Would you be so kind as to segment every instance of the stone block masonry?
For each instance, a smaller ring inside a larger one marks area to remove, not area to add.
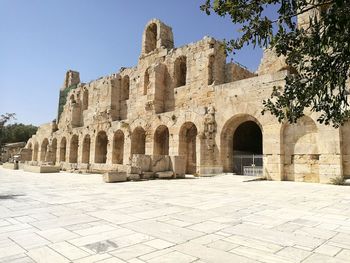
[[[295,124],[281,124],[270,114],[261,115],[262,101],[270,96],[274,86],[284,86],[284,78],[290,72],[283,59],[276,56],[272,49],[265,52],[257,75],[234,63],[226,63],[226,56],[221,42],[206,36],[201,41],[180,47],[174,47],[174,38],[171,28],[155,18],[146,25],[142,39],[142,50],[137,65],[87,83],[81,82],[79,73],[71,70],[67,72],[61,92],[58,117],[56,121],[41,126],[36,134],[26,144],[28,158],[31,164],[38,165],[47,164],[59,166],[62,170],[89,172],[128,172],[128,178],[152,178],[158,172],[172,172],[175,177],[180,178],[186,174],[201,175],[224,173],[240,173],[245,166],[261,166],[264,176],[273,180],[285,180],[328,183],[334,178],[350,176],[350,123],[346,124],[339,130],[319,125],[317,121],[317,114],[308,114]]]

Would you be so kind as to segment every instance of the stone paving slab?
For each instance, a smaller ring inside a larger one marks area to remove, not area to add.
[[[28,263],[37,262],[68,262],[87,263],[91,262],[110,263],[164,263],[257,262],[282,262],[289,263],[336,262],[341,263],[350,262],[350,187],[289,182],[272,182],[264,181],[246,182],[246,177],[227,175],[187,180],[160,180],[106,184],[102,182],[101,175],[83,175],[63,173],[43,174],[35,174],[18,170],[5,170],[0,165],[0,262]]]

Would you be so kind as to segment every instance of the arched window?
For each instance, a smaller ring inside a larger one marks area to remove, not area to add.
[[[186,86],[187,70],[187,59],[185,56],[181,56],[175,60],[174,70],[175,76],[175,83],[176,87]]]
[[[130,79],[128,75],[127,75],[122,78],[122,100],[127,100],[129,99],[130,85]]]
[[[157,25],[154,23],[153,23],[149,25],[146,31],[145,48],[145,50],[146,54],[151,52],[156,49],[157,45]]]

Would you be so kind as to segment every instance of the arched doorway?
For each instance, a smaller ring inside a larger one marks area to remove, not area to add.
[[[41,162],[45,162],[46,160],[46,156],[48,148],[48,145],[49,143],[47,138],[45,138],[42,143],[41,145],[40,154],[40,160]]]
[[[52,141],[51,146],[51,161],[54,163],[56,163],[57,147],[57,140],[55,137]]]
[[[197,160],[196,151],[196,147],[197,129],[195,125],[191,122],[187,122],[182,125],[182,126],[180,130],[179,137],[179,155],[184,156],[186,161],[186,173],[189,174],[195,174],[196,172],[197,165],[196,164]]]
[[[283,133],[284,159],[284,179],[292,181],[315,182],[319,182],[319,158],[320,154],[318,146],[318,129],[316,123],[310,117],[304,116],[295,124],[287,124],[284,126]]]
[[[60,147],[60,162],[65,162],[66,160],[66,148],[67,142],[65,137],[64,136],[61,140]]]
[[[69,162],[70,163],[77,163],[78,161],[78,150],[79,140],[77,135],[73,135],[71,139],[70,145]]]
[[[254,167],[254,173],[262,174],[263,160],[263,135],[260,123],[253,117],[249,115],[239,115],[233,117],[229,120],[225,124],[221,134],[221,158],[224,172],[240,174],[244,174],[244,169],[250,167]]]
[[[83,142],[82,157],[82,163],[88,164],[90,161],[90,149],[91,139],[89,135],[86,135],[84,138]]]
[[[169,132],[168,128],[164,125],[160,125],[156,130],[154,134],[154,145],[153,154],[156,155],[169,155]]]
[[[33,157],[33,161],[38,161],[38,156],[39,146],[38,142],[35,142],[34,146]]]
[[[120,130],[118,130],[118,131],[114,133],[113,143],[112,162],[114,164],[123,164],[124,146],[124,133]]]
[[[131,138],[131,155],[136,154],[145,154],[145,143],[146,135],[145,130],[141,127],[137,127],[133,132]]]
[[[97,135],[96,139],[95,152],[95,163],[106,163],[107,159],[107,150],[108,138],[106,132],[102,131],[100,131]]]

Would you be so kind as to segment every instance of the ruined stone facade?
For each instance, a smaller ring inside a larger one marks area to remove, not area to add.
[[[220,42],[210,37],[205,37],[198,42],[177,48],[174,47],[172,29],[158,20],[152,20],[146,26],[142,41],[142,50],[137,66],[132,68],[123,68],[117,73],[86,83],[81,83],[78,72],[68,71],[61,91],[58,120],[41,126],[36,134],[28,142],[26,147],[33,152],[27,162],[33,165],[50,164],[60,165],[62,169],[90,172],[125,171],[131,175],[138,174],[148,178],[157,172],[172,171],[175,175],[192,174],[202,175],[226,172],[243,172],[236,166],[243,165],[242,157],[238,162],[236,156],[262,156],[262,160],[257,166],[262,167],[263,173],[266,177],[275,180],[287,180],[328,183],[331,178],[350,175],[350,123],[339,129],[321,125],[316,121],[318,116],[314,113],[304,117],[295,125],[279,123],[276,118],[268,114],[261,115],[262,101],[270,96],[274,86],[283,86],[285,77],[289,72],[281,59],[266,51],[257,75],[238,65],[226,62],[225,53]]]

